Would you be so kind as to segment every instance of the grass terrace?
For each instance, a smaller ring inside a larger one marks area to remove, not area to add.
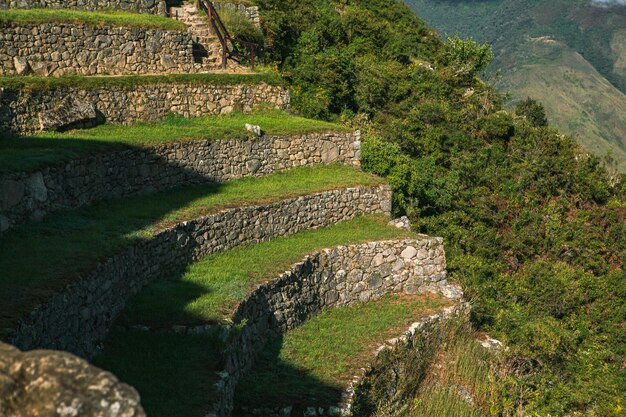
[[[306,322],[302,326],[268,342],[252,370],[239,383],[235,400],[236,408],[268,408],[294,406],[294,415],[299,415],[308,407],[326,407],[340,402],[342,392],[361,368],[374,359],[373,351],[387,340],[403,334],[412,323],[448,305],[449,301],[437,295],[428,294],[412,296],[388,295],[377,301],[329,310]],[[430,414],[434,416],[442,416],[450,414]]]
[[[0,139],[0,173],[35,170],[42,167],[82,157],[94,153],[133,147],[144,147],[172,142],[208,139],[212,140],[229,139],[239,139],[244,140],[250,137],[244,126],[248,123],[260,125],[266,134],[275,135],[290,135],[332,131],[337,132],[348,132],[348,128],[328,122],[307,119],[276,110],[263,109],[250,114],[238,113],[216,116],[206,116],[188,119],[180,116],[171,116],[162,121],[138,123],[130,126],[111,125],[107,124],[89,129],[75,130],[64,132],[46,132],[26,137],[9,137]]]
[[[182,275],[166,277],[152,284],[133,299],[119,319],[120,324],[130,326],[139,324],[155,328],[170,328],[174,325],[198,325],[219,322],[230,317],[238,303],[259,283],[277,276],[306,255],[320,249],[369,241],[415,237],[414,233],[387,226],[388,216],[365,216],[332,227],[299,233],[293,236],[272,241],[233,249],[226,252],[208,256],[199,262],[189,266]]]
[[[93,269],[97,263],[121,251],[139,240],[152,238],[159,230],[176,223],[213,213],[225,208],[274,202],[293,197],[354,186],[372,186],[381,184],[382,180],[372,175],[363,173],[346,166],[333,165],[313,168],[300,168],[260,178],[248,178],[215,185],[203,185],[181,188],[158,194],[106,201],[82,209],[52,214],[41,223],[21,225],[5,233],[0,240],[0,304],[2,308],[0,319],[0,330],[10,328],[21,317],[66,285]]]
[[[138,85],[155,84],[173,84],[224,85],[235,85],[239,84],[250,85],[264,83],[272,85],[283,85],[280,75],[270,72],[259,72],[257,73],[219,73],[185,74],[146,75],[100,76],[66,75],[58,77],[26,76],[11,75],[5,76],[0,76],[0,88],[17,89],[52,89],[66,87],[82,88],[86,89],[115,86],[120,87],[132,88]]]
[[[323,248],[379,240],[415,237],[414,233],[387,226],[388,217],[371,215],[361,217],[326,228],[311,230],[271,241],[242,247],[209,256],[190,266],[182,273],[164,277],[150,284],[139,294],[130,300],[105,345],[104,353],[95,359],[95,364],[113,372],[119,377],[139,390],[148,415],[154,417],[175,415],[185,417],[203,416],[211,399],[211,387],[215,379],[215,373],[221,369],[220,350],[222,344],[217,334],[199,335],[172,333],[172,327],[178,325],[192,326],[219,321],[230,316],[238,302],[261,282],[274,278],[307,255]],[[362,327],[355,326],[349,333],[354,337],[336,358],[342,357],[345,350],[357,347],[363,352],[365,341],[379,336],[391,325],[404,326],[403,317],[414,315],[416,308],[437,307],[438,302],[427,300],[414,301],[404,300],[388,310],[371,307],[367,310],[357,308],[356,313],[342,318],[371,313],[384,315],[379,320],[361,319]],[[340,324],[333,335],[350,328]],[[151,327],[153,331],[137,330],[136,325]],[[155,368],[154,363],[165,364]]]
[[[9,9],[3,10],[0,14],[0,26],[34,24],[50,23],[65,24],[79,24],[97,26],[137,27],[144,28],[177,31],[184,31],[187,29],[184,23],[173,19],[149,14],[141,14],[115,10],[105,11],[83,11],[59,9]]]

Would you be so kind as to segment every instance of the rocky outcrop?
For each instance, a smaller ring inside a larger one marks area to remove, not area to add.
[[[39,117],[41,130],[63,130],[75,127],[86,127],[95,125],[97,117],[95,106],[91,103],[72,96],[69,96],[64,99],[54,108],[40,113]]]
[[[98,121],[116,124],[129,124],[139,121],[154,121],[161,120],[171,114],[187,117],[194,117],[206,115],[228,114],[236,110],[248,112],[257,106],[264,104],[280,109],[288,110],[290,102],[289,92],[284,87],[262,83],[217,85],[197,83],[140,83],[129,85],[116,85],[113,79],[110,85],[88,88],[61,86],[54,88],[0,88],[0,132],[5,131],[22,134],[41,131],[40,115],[57,107],[65,98],[70,96],[94,106],[98,114]]]
[[[0,417],[59,417],[64,416],[115,417],[145,417],[138,394],[133,388],[120,382],[111,374],[89,365],[86,361],[67,353],[51,351],[40,351],[22,352],[11,346],[0,342]]]
[[[97,154],[46,168],[39,171],[0,175],[0,233],[17,224],[41,220],[47,213],[63,209],[75,209],[99,200],[164,191],[175,187],[204,182],[221,182],[244,177],[268,175],[276,171],[301,166],[311,166],[321,163],[343,163],[358,167],[360,163],[360,134],[327,132],[288,136],[266,136],[244,140],[205,140],[166,144],[147,148],[130,148]],[[59,116],[60,124],[69,122],[72,118]],[[65,100],[77,100],[70,96]]]

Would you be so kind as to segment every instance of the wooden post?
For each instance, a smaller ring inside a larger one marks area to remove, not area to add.
[[[222,68],[225,69],[227,68],[227,43],[224,39],[224,42],[222,42]]]
[[[209,22],[209,32],[210,34],[214,34],[213,21],[214,20],[212,7],[208,6],[210,7],[207,7],[207,10]]]

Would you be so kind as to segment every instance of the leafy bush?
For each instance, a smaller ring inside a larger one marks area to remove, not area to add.
[[[238,10],[228,7],[221,6],[216,3],[216,8],[222,21],[231,35],[236,39],[263,45],[264,41],[264,35],[262,30],[254,25],[243,13]]]
[[[508,342],[510,367],[494,390],[499,393],[501,415],[623,415],[626,375],[622,369],[626,359],[625,305],[626,293],[626,188],[622,179],[609,176],[597,159],[584,153],[574,141],[545,125],[545,115],[539,103],[527,101],[516,110],[517,119],[502,110],[503,97],[477,77],[493,57],[488,46],[453,37],[445,44],[401,3],[382,0],[257,0],[263,11],[269,42],[275,47],[273,56],[292,88],[294,109],[307,115],[331,119],[352,115],[365,133],[362,154],[363,168],[387,178],[394,191],[394,213],[410,215],[417,230],[445,238],[450,276],[462,284],[474,307],[474,324]]]
[[[534,127],[544,127],[548,125],[548,120],[546,114],[545,109],[543,105],[537,101],[532,99],[530,97],[525,100],[517,104],[515,111],[516,115],[523,117]]]

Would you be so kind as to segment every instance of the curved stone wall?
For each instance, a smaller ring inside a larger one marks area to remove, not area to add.
[[[167,6],[165,0],[0,0],[0,9],[15,8],[19,8],[23,9],[36,8],[73,9],[91,11],[113,9],[139,13],[154,14],[162,16],[167,16]]]
[[[375,360],[366,367],[362,369],[360,374],[356,376],[351,385],[344,393],[344,400],[337,409],[342,416],[363,417],[374,415],[389,415],[399,411],[411,400],[414,393],[406,389],[412,386],[409,382],[415,379],[415,375],[430,363],[439,346],[442,342],[442,326],[449,320],[459,319],[464,320],[469,319],[470,307],[468,303],[462,302],[446,308],[440,312],[412,324],[406,332],[398,337],[390,340],[377,348]],[[311,417],[318,416],[314,413]],[[385,409],[381,410],[382,405]]]
[[[138,393],[128,385],[121,383],[111,374],[89,365],[86,361],[64,352],[44,351],[21,352],[13,347],[0,342],[0,417],[65,416],[101,417],[145,417]]]
[[[215,416],[226,417],[232,412],[234,391],[240,376],[252,366],[254,358],[271,335],[279,334],[297,326],[324,309],[374,300],[386,294],[413,294],[438,288],[446,284],[446,266],[443,239],[425,237],[418,240],[386,241],[339,247],[322,251],[309,256],[273,281],[261,286],[242,301],[233,316],[233,324],[245,323],[234,339],[225,350],[225,369],[218,384],[219,395],[212,412]]]
[[[45,121],[54,118],[55,112],[60,108],[85,108],[90,110],[77,121],[91,123],[99,123],[128,124],[139,121],[152,121],[161,120],[170,114],[188,117],[208,115],[226,114],[238,110],[246,112],[261,104],[267,104],[279,109],[288,110],[290,101],[289,92],[283,87],[264,83],[232,85],[215,85],[195,83],[148,84],[126,85],[111,85],[91,88],[71,87],[58,87],[49,89],[11,88],[0,88],[0,130],[21,134],[39,131],[43,128],[55,128]]]
[[[18,324],[11,334],[9,342],[24,350],[39,348],[63,350],[83,356],[89,356],[93,354],[99,342],[103,340],[112,322],[123,308],[127,299],[141,289],[144,285],[162,274],[184,266],[208,254],[229,249],[242,244],[255,243],[313,228],[327,226],[368,213],[389,213],[391,208],[391,190],[387,185],[370,188],[366,187],[329,191],[307,196],[289,199],[266,205],[233,208],[191,221],[184,222],[162,231],[151,239],[139,242],[123,252],[102,263],[91,273],[81,278],[40,306]]]
[[[192,34],[182,31],[170,31],[141,28],[130,28],[62,23],[10,25],[0,26],[0,75],[25,75],[32,74],[42,76],[83,75],[128,75],[182,73],[198,72],[209,69],[194,63]]]
[[[11,174],[0,176],[0,234],[15,224],[39,220],[52,211],[63,209],[74,209],[98,200],[162,191],[180,186],[207,181],[218,182],[250,176],[260,176],[270,174],[275,171],[301,166],[337,162],[358,166],[360,155],[360,133],[336,133],[330,132],[288,136],[267,136],[245,140],[192,141],[168,144],[146,148],[132,148],[100,154],[54,166],[36,172]]]

